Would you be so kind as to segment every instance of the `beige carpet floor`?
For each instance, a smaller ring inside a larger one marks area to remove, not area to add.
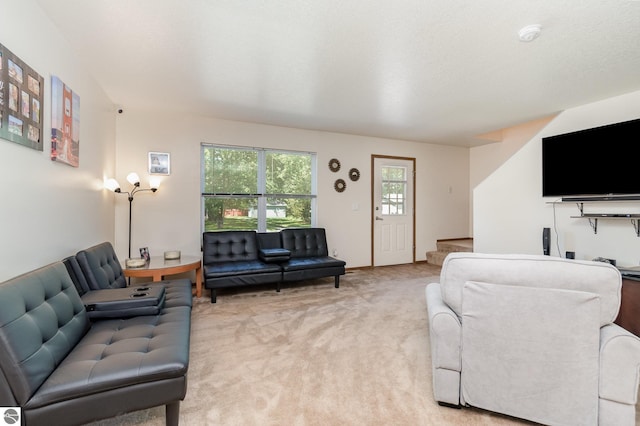
[[[217,304],[211,304],[207,296],[194,301],[192,320],[191,351],[187,395],[181,406],[180,425],[292,425],[296,426],[371,425],[531,425],[531,423],[472,408],[454,409],[440,406],[433,400],[426,306],[424,288],[430,282],[438,281],[440,268],[422,263],[349,271],[341,280],[340,289],[334,289],[332,278],[284,286],[279,294],[267,286],[247,289],[219,291]],[[163,425],[165,419],[163,406],[95,423],[99,425]]]

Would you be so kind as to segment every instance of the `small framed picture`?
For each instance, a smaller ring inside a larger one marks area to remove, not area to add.
[[[148,157],[148,165],[149,173],[151,174],[170,175],[170,153],[154,152],[149,152]]]
[[[141,257],[141,258],[145,259],[146,262],[150,261],[150,254],[147,246],[139,249]]]

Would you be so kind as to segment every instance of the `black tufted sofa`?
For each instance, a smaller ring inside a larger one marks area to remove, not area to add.
[[[224,231],[203,233],[203,269],[204,287],[211,290],[211,302],[216,303],[216,290],[222,288],[266,284],[276,284],[276,291],[280,291],[281,283],[335,276],[335,288],[339,288],[339,276],[345,274],[345,262],[329,256],[325,228],[289,228],[275,233],[258,233],[254,231]]]
[[[0,407],[21,407],[23,425],[79,425],[129,412],[165,404],[167,425],[178,425],[180,401],[185,398],[189,357],[191,313],[191,301],[166,303],[159,314],[91,321],[68,269],[68,262],[59,261],[11,279],[0,284]],[[99,267],[92,272],[101,274]]]

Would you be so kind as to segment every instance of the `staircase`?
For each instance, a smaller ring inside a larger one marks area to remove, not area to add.
[[[450,252],[473,252],[473,238],[461,238],[457,239],[452,239],[438,240],[436,244],[437,251],[429,251],[426,253],[427,263],[434,265],[442,266],[445,258]]]

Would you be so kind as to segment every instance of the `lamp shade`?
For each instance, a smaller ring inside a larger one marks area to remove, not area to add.
[[[137,186],[139,185],[140,181],[140,179],[137,173],[133,172],[132,172],[127,175],[127,181],[131,184]]]
[[[155,192],[159,188],[160,184],[160,179],[158,178],[153,177],[151,178],[150,178],[149,182],[151,190]]]
[[[118,182],[113,178],[109,178],[111,179],[107,179],[104,185],[106,189],[111,190],[109,191],[117,192],[120,190],[120,186]]]

